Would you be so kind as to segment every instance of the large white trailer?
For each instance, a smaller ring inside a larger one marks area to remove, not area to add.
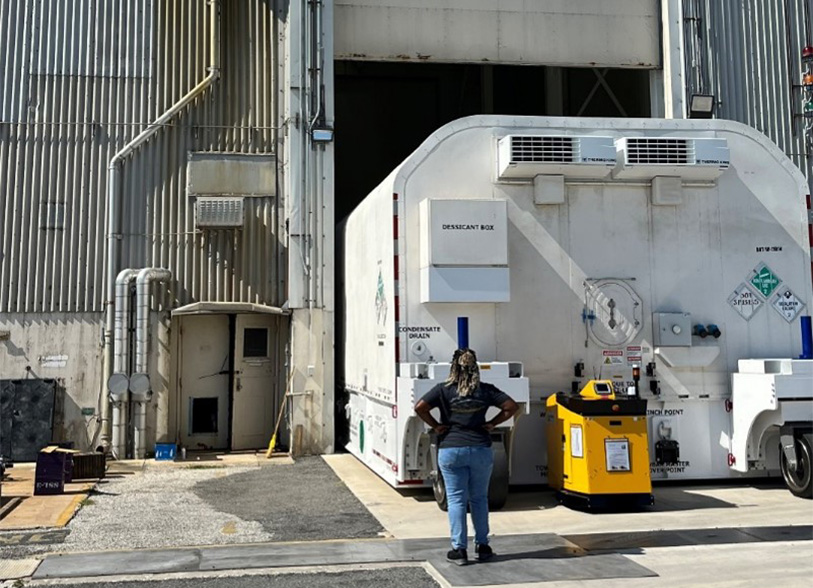
[[[343,384],[349,394],[350,451],[395,487],[428,484],[434,479],[429,434],[412,410],[416,399],[448,375],[448,361],[456,346],[457,317],[468,317],[470,344],[479,354],[484,379],[496,384],[525,406],[524,413],[507,426],[496,453],[505,449],[504,483],[543,483],[546,479],[544,401],[552,393],[579,389],[589,378],[611,379],[619,391],[633,386],[632,366],[641,368],[640,395],[647,400],[652,479],[696,480],[774,473],[782,466],[803,483],[810,478],[809,426],[813,419],[813,360],[802,358],[801,317],[812,309],[810,243],[805,178],[769,140],[748,126],[720,120],[596,119],[478,116],[454,121],[435,132],[349,215],[343,237],[344,289]],[[785,399],[777,402],[774,380],[794,380]],[[790,448],[780,460],[780,434]]]

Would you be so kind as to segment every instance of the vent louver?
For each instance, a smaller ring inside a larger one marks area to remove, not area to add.
[[[571,137],[523,136],[513,136],[511,140],[511,160],[515,163],[571,163],[577,159],[576,154],[579,147],[578,141]]]
[[[620,179],[650,179],[660,176],[677,177],[687,180],[713,180],[720,176],[730,165],[730,153],[725,139],[711,138],[641,137],[628,137],[617,140],[617,148],[620,154],[618,167],[613,176]]]
[[[229,228],[242,227],[244,223],[244,199],[241,197],[198,197],[195,205],[196,217],[196,227],[213,229],[220,228]]]
[[[537,175],[559,175],[567,177],[594,178],[606,177],[611,171],[616,162],[615,146],[612,137],[590,136],[518,135],[510,135],[498,140],[498,180],[518,180],[531,181]]]
[[[684,139],[637,138],[627,140],[626,163],[638,164],[680,165],[694,162],[694,144]]]

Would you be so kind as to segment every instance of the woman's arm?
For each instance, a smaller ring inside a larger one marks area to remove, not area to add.
[[[446,432],[450,426],[438,423],[436,419],[432,416],[430,412],[432,408],[428,403],[423,400],[419,400],[415,407],[415,411],[418,417],[433,429],[436,433],[440,435]]]
[[[485,429],[490,432],[499,424],[508,420],[520,409],[516,402],[509,398],[500,405],[500,412],[483,426]]]

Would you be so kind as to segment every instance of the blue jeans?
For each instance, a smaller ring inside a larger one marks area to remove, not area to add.
[[[479,545],[488,545],[489,524],[488,519],[488,490],[493,464],[493,454],[491,447],[454,447],[439,449],[438,456],[439,467],[445,483],[448,506],[448,514],[451,532],[452,549],[467,549],[467,504],[470,505],[471,515],[475,531],[475,543]]]

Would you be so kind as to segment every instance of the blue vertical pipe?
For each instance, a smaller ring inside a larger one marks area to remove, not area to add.
[[[799,359],[813,359],[813,330],[811,327],[811,316],[802,316],[800,322],[802,334],[802,354]]]
[[[469,338],[468,321],[468,317],[457,317],[457,331],[458,349],[464,349],[469,347]]]

